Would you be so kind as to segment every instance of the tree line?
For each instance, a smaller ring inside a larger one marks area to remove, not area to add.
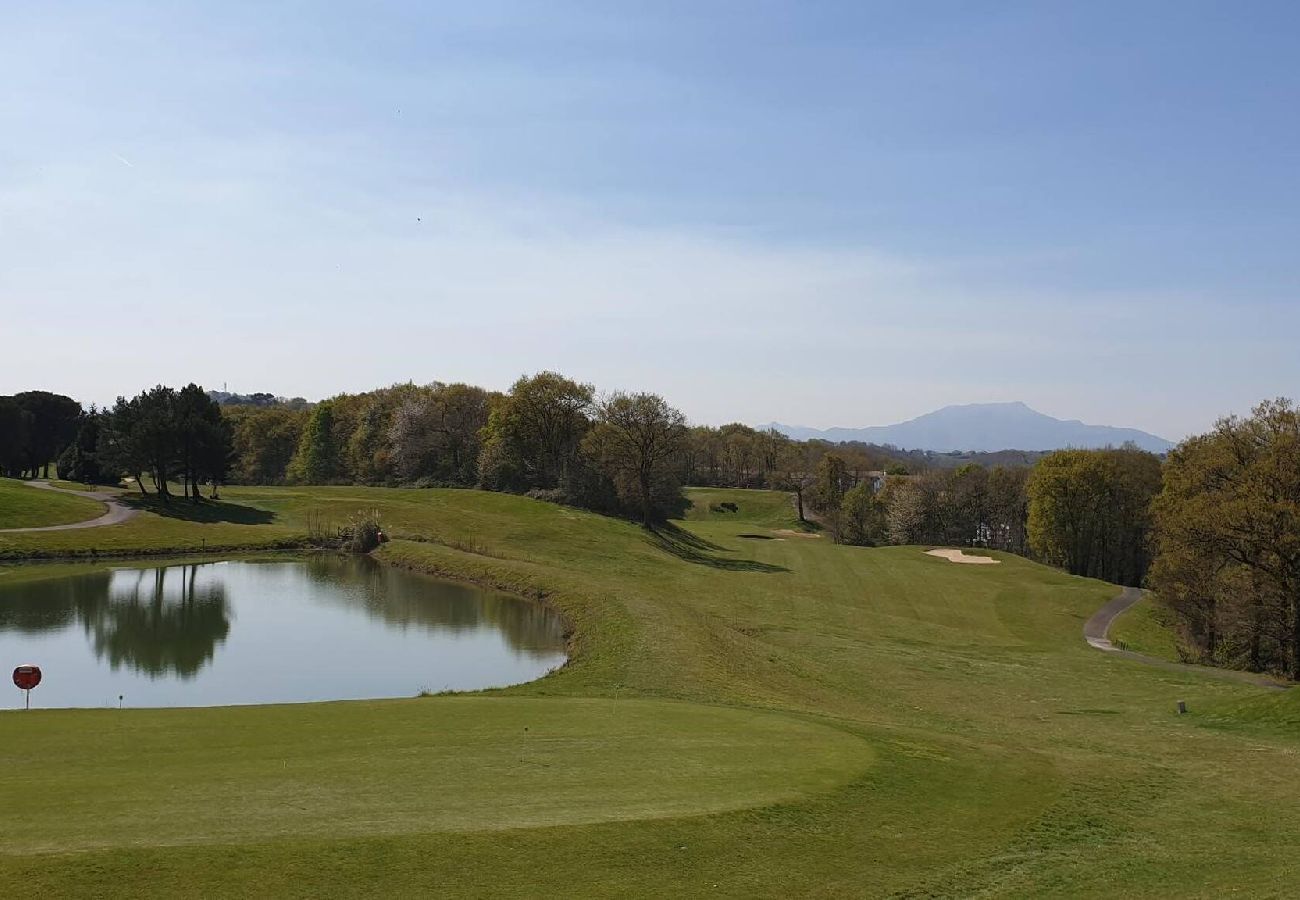
[[[55,462],[59,478],[88,483],[116,483],[126,476],[136,480],[142,493],[147,494],[146,474],[163,500],[171,498],[170,484],[179,481],[186,496],[199,500],[201,483],[216,486],[225,481],[234,459],[231,426],[219,407],[199,385],[191,384],[177,390],[160,385],[129,400],[120,397],[112,409],[86,409],[69,397],[36,390],[0,399],[0,472],[16,477],[50,477],[50,463]]]
[[[684,485],[712,485],[789,490],[797,516],[824,527],[834,541],[850,544],[922,544],[985,547],[1024,555],[1084,576],[1151,587],[1176,626],[1185,658],[1211,664],[1300,675],[1300,414],[1287,399],[1264,403],[1246,418],[1229,417],[1173,450],[1166,461],[1133,447],[1054,451],[1026,465],[930,467],[925,458],[867,445],[803,441],[739,424],[689,427],[681,413],[653,393],[596,394],[595,388],[552,372],[523,377],[504,393],[465,384],[399,385],[305,406],[255,394],[256,404],[220,405],[198,385],[154,388],[106,409],[85,409],[67,396],[39,390],[0,397],[0,473],[20,477],[48,477],[53,459],[62,478],[111,483],[126,475],[167,502],[176,482],[191,501],[201,501],[200,486],[228,483],[370,484],[473,487],[520,493],[656,523],[685,509]]]
[[[506,393],[466,384],[402,384],[358,394],[342,394],[311,406],[261,393],[244,396],[159,386],[101,411],[82,412],[74,400],[40,392],[25,393],[20,411],[32,424],[12,472],[34,474],[64,444],[59,467],[62,476],[90,482],[129,476],[167,501],[177,480],[190,500],[200,499],[200,484],[354,484],[473,487],[518,493],[655,522],[684,510],[683,486],[697,485],[789,490],[799,519],[820,522],[837,542],[857,544],[922,543],[989,547],[1041,558],[1079,573],[1135,584],[1145,572],[1145,510],[1158,460],[1137,450],[1066,451],[1041,458],[1035,465],[935,467],[928,456],[872,445],[803,441],[741,424],[689,427],[681,413],[655,394],[635,393],[598,397],[594,388],[551,371],[519,378]]]
[[[83,481],[114,483],[126,476],[167,503],[177,482],[191,501],[202,501],[200,486],[228,483],[374,484],[478,487],[520,493],[655,523],[684,510],[682,459],[689,435],[684,416],[656,394],[618,392],[598,398],[592,385],[579,383],[551,371],[519,379],[507,393],[495,393],[467,384],[399,385],[358,395],[342,395],[306,408],[278,402],[223,406],[195,383],[178,390],[161,385],[129,399],[121,397],[111,409],[85,411],[72,399],[39,391],[0,399],[0,432],[5,439],[1,461],[7,475],[49,477],[49,463],[57,454],[60,477]]]
[[[846,462],[836,453],[823,454],[809,481],[810,508],[836,541],[853,544],[918,544],[981,547],[1016,553],[1063,568],[1074,574],[1133,585],[1141,584],[1147,569],[1151,502],[1160,488],[1161,462],[1156,456],[1132,447],[1114,449],[1057,451],[1044,455],[1032,466],[985,467],[973,464],[912,475],[875,475],[866,483],[854,478]],[[787,475],[786,486],[795,487],[800,476]]]
[[[550,371],[518,379],[507,392],[493,392],[468,384],[397,385],[361,394],[340,395],[301,411],[278,406],[228,406],[223,411],[232,423],[235,459],[230,478],[241,483],[349,483],[482,488],[526,494],[599,511],[633,515],[650,524],[684,508],[682,487],[686,480],[680,464],[688,433],[683,415],[655,394],[618,392],[598,398],[594,387]]]
[[[81,404],[71,398],[46,391],[36,390],[0,397],[0,474],[16,477],[48,477],[50,465],[75,436],[83,415]]]
[[[1279,399],[1258,405],[1250,416],[1222,418],[1211,432],[1189,439],[1172,451],[1165,467],[1163,490],[1153,506],[1155,555],[1149,583],[1178,628],[1180,651],[1191,661],[1259,671],[1273,671],[1300,680],[1300,414],[1291,400]]]

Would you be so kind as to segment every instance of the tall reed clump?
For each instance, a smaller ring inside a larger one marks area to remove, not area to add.
[[[368,553],[374,550],[386,539],[380,523],[378,510],[374,509],[368,512],[357,513],[350,519],[348,524],[339,531],[341,549],[354,553]]]
[[[354,553],[369,553],[388,539],[382,529],[377,508],[352,515],[346,525],[337,528],[317,511],[308,512],[306,522],[309,544],[316,547]]]

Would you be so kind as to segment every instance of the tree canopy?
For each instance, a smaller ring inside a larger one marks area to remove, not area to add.
[[[616,393],[599,405],[595,424],[585,437],[583,447],[600,471],[612,480],[624,505],[638,509],[643,523],[647,526],[673,512],[679,512],[680,490],[680,458],[687,434],[685,417],[658,395],[646,393],[627,394]]]
[[[1073,574],[1104,579],[1119,584],[1140,585],[1149,563],[1148,538],[1151,521],[1151,503],[1161,486],[1161,462],[1155,455],[1130,447],[1118,449],[1057,451],[1044,457],[1034,468],[1028,482],[1028,540],[1033,552],[1046,562],[1063,567]]]
[[[1151,578],[1158,595],[1179,620],[1187,646],[1207,662],[1283,671],[1300,679],[1300,413],[1289,400],[1275,400],[1259,405],[1248,418],[1231,417],[1220,420],[1212,432],[1188,440],[1170,453],[1161,493],[1155,503],[1155,543],[1157,555]]]

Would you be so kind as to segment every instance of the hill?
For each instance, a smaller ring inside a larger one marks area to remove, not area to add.
[[[223,406],[281,407],[296,410],[304,409],[314,405],[304,398],[299,397],[290,398],[276,395],[266,392],[257,392],[246,395],[224,391],[208,390],[207,395],[215,402]]]
[[[571,663],[541,681],[480,695],[197,709],[49,710],[4,713],[5,812],[22,824],[0,855],[0,894],[54,896],[670,896],[1285,896],[1297,873],[1293,849],[1300,836],[1300,691],[1276,692],[1101,654],[1082,641],[1081,623],[1117,590],[1000,553],[998,565],[957,566],[911,547],[853,548],[797,532],[789,496],[758,491],[694,490],[688,519],[653,534],[631,523],[522,497],[468,490],[335,487],[230,487],[197,521],[186,503],[105,529],[0,536],[0,554],[272,546],[304,534],[313,518],[340,522],[359,509],[377,509],[393,539],[376,554],[380,561],[542,597],[572,623]],[[69,564],[0,565],[0,581],[52,578],[85,570]],[[275,676],[272,662],[247,677]]]
[[[1022,402],[1007,402],[949,406],[898,424],[859,428],[832,428],[823,430],[772,423],[768,426],[799,440],[820,439],[836,442],[859,442],[946,453],[957,451],[989,452],[1002,450],[1045,451],[1068,447],[1097,448],[1131,443],[1151,452],[1164,453],[1173,447],[1173,442],[1138,429],[1086,424],[1077,420],[1061,420],[1032,409]]]

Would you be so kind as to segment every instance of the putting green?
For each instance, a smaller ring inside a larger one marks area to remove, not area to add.
[[[850,734],[789,715],[667,701],[464,696],[377,702],[207,709],[6,712],[0,766],[6,774],[5,815],[23,826],[8,833],[0,853],[9,854],[131,847],[480,830],[686,816],[788,801],[832,791],[861,775],[874,759],[870,744]],[[91,762],[83,754],[87,742],[97,747]]]

